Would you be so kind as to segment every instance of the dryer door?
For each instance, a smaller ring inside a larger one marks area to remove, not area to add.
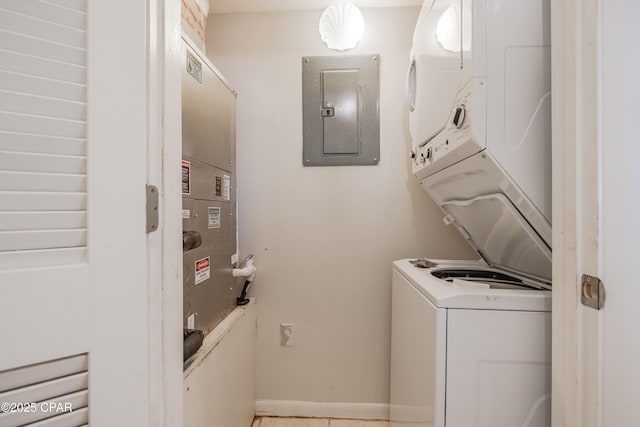
[[[414,145],[421,146],[443,129],[447,123],[462,84],[462,43],[461,32],[462,14],[460,10],[460,0],[426,0],[419,15],[414,35],[407,84],[407,95],[410,105],[410,129]]]

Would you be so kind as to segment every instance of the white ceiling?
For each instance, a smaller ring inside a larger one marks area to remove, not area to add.
[[[259,12],[272,11],[313,10],[315,9],[320,10],[326,8],[329,4],[337,2],[336,0],[210,0],[210,14],[225,13]],[[351,0],[352,3],[361,8],[381,7],[418,6],[422,4],[423,0]]]

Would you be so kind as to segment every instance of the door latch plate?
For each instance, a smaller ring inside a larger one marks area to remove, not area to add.
[[[581,284],[581,301],[583,305],[598,310],[603,308],[605,300],[605,289],[602,281],[597,277],[583,274]]]

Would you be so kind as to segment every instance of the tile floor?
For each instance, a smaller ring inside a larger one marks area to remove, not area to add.
[[[335,419],[305,418],[291,418],[269,417],[256,417],[251,427],[389,427],[389,421],[384,421],[359,420]]]

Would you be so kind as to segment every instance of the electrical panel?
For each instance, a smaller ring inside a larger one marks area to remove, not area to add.
[[[377,165],[380,159],[379,136],[379,55],[356,56],[303,57],[303,166]]]

